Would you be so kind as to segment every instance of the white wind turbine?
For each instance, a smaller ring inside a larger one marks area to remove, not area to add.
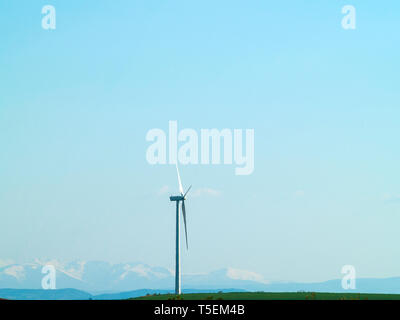
[[[178,180],[180,196],[170,196],[170,201],[176,201],[176,257],[175,280],[175,294],[180,295],[181,293],[181,281],[180,258],[180,223],[179,204],[181,201],[182,205],[182,211],[184,222],[185,232],[186,246],[188,250],[188,243],[187,232],[186,217],[185,202],[187,194],[191,188],[191,185],[185,193],[184,193],[179,173],[178,166],[176,165]]]

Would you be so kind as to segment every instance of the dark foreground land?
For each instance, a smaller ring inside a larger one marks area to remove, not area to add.
[[[142,297],[134,298],[131,300],[400,300],[400,294],[382,294],[350,293],[342,293],[298,292],[277,293],[257,292],[240,292],[238,293],[205,293],[183,294],[179,296],[172,294],[155,294]]]

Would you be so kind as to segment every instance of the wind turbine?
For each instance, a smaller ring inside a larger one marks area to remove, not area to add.
[[[176,201],[176,258],[175,281],[175,294],[180,295],[181,293],[181,281],[180,258],[180,220],[179,207],[180,201],[182,204],[182,211],[184,223],[185,232],[186,246],[188,250],[188,243],[187,232],[186,217],[185,202],[187,194],[191,188],[191,185],[185,193],[184,193],[180,177],[178,166],[176,165],[178,180],[180,196],[170,196],[170,201]]]

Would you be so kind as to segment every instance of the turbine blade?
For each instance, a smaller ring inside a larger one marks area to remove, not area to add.
[[[179,190],[182,196],[183,196],[184,193],[182,185],[180,176],[178,166],[176,162],[177,175],[178,177]]]
[[[182,200],[182,210],[184,222],[185,232],[186,246],[188,250],[188,243],[187,228],[186,217],[185,202],[186,201]]]
[[[193,186],[191,185],[188,189],[184,195],[185,198],[191,188]]]

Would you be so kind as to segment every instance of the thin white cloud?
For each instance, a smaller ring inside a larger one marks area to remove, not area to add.
[[[194,197],[206,196],[217,197],[221,195],[221,191],[215,189],[209,188],[199,188],[194,190],[191,196]]]
[[[227,276],[232,279],[239,280],[247,280],[259,282],[263,283],[267,283],[269,282],[265,280],[263,276],[255,272],[250,271],[231,268],[228,268],[227,272]]]
[[[203,196],[216,197],[220,196],[222,194],[221,191],[215,189],[204,187],[202,188],[198,188],[193,190],[189,192],[190,197],[201,197]],[[167,194],[173,194],[173,190],[167,185],[165,185],[158,189],[157,193],[159,196],[163,196]]]
[[[159,194],[157,195],[164,195],[168,193],[169,193],[170,189],[169,186],[165,185],[163,186],[159,189],[157,193]]]
[[[294,196],[297,197],[303,197],[305,195],[305,191],[303,190],[298,190],[294,192]]]
[[[6,274],[14,277],[19,280],[25,279],[25,275],[26,276],[24,267],[20,265],[15,265],[9,267],[4,270],[4,274]]]
[[[4,267],[15,264],[15,261],[10,259],[0,259],[0,267]]]
[[[390,202],[400,202],[400,194],[389,194],[387,193],[382,196],[383,201]]]

